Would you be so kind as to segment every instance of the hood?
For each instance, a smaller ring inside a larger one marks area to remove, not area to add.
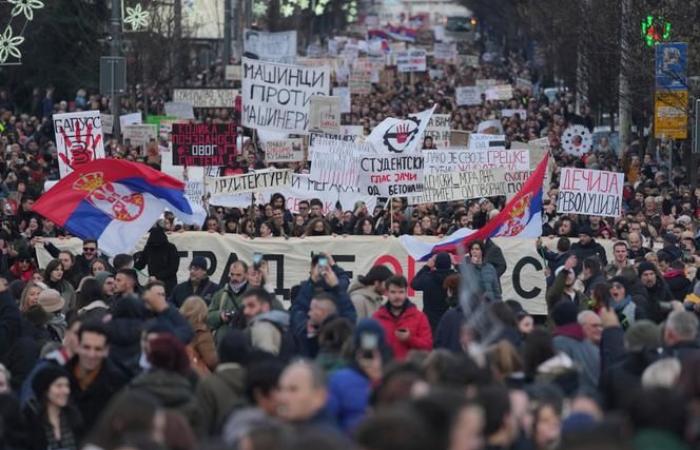
[[[234,392],[243,392],[245,389],[245,369],[240,365],[236,363],[220,363],[216,369],[216,375]]]
[[[365,285],[358,280],[353,280],[350,285],[348,289],[349,294],[353,292],[361,290],[370,287]]]
[[[355,290],[351,287],[348,291],[349,294],[360,295],[368,300],[373,302],[380,303],[383,301],[383,296],[377,293],[373,287],[374,286],[370,286],[360,285],[359,287],[355,287]]]
[[[84,313],[97,309],[104,309],[108,311],[109,307],[104,301],[100,300],[95,300],[90,303],[84,307],[80,309],[79,308],[78,314],[81,315]]]
[[[167,408],[176,408],[190,402],[194,397],[191,385],[188,379],[183,376],[176,373],[158,369],[139,375],[132,383],[132,387],[136,389],[141,389],[153,395],[162,402],[163,406]]]
[[[285,328],[289,326],[290,320],[289,314],[285,311],[277,310],[272,310],[270,311],[259,315],[254,318],[251,322],[251,324],[261,321],[265,321],[272,322],[281,326]]]
[[[582,341],[585,337],[583,330],[580,324],[575,323],[568,324],[556,327],[553,331],[553,336],[558,336],[567,337],[573,339],[577,341]]]
[[[150,233],[147,243],[148,246],[152,246],[157,247],[167,245],[169,241],[168,240],[164,230],[157,226],[152,229]]]

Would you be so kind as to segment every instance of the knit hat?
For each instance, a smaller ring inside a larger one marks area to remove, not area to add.
[[[452,261],[449,253],[445,252],[441,252],[436,255],[435,266],[436,270],[446,271],[450,269],[452,265]]]
[[[625,344],[628,350],[628,351],[637,352],[646,349],[655,349],[661,346],[661,335],[660,328],[654,323],[648,320],[638,320],[629,327],[624,336]]]
[[[592,228],[587,224],[585,224],[578,227],[578,234],[581,235],[587,235],[592,237],[594,234]]]
[[[195,256],[192,260],[189,266],[190,268],[195,267],[195,268],[199,268],[206,271],[207,269],[207,259],[202,256]]]
[[[628,290],[628,280],[624,277],[619,275],[610,279],[609,282],[611,285],[615,283],[619,283],[620,284],[625,288],[625,292],[629,291]]]
[[[57,290],[53,289],[47,289],[42,291],[39,295],[38,299],[38,303],[45,311],[49,313],[53,313],[61,311],[65,305],[65,300]]]
[[[42,400],[53,382],[62,377],[69,378],[69,376],[65,369],[53,363],[48,363],[45,367],[39,370],[34,376],[32,380],[32,388],[37,399]]]
[[[653,263],[646,261],[644,261],[638,264],[638,275],[641,277],[645,271],[654,271],[656,274],[656,269]]]
[[[567,300],[563,300],[556,303],[551,313],[552,320],[553,320],[556,326],[561,326],[577,322],[578,309],[576,305],[572,302]]]
[[[218,350],[219,359],[221,363],[232,363],[247,364],[251,349],[248,340],[244,332],[236,329],[230,329],[224,336],[219,343]]]

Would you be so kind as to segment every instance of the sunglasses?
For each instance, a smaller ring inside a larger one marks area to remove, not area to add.
[[[96,248],[86,247],[84,247],[83,250],[85,252],[91,252],[96,251]]]

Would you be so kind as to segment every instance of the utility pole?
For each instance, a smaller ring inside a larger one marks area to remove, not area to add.
[[[232,41],[232,3],[237,0],[224,0],[224,37],[223,56],[223,60],[224,70],[226,65],[230,64],[231,59]]]
[[[631,57],[630,53],[631,25],[631,14],[632,10],[631,3],[632,0],[621,0],[621,25],[620,48],[620,63],[619,96],[619,114],[620,158],[622,159],[625,150],[629,142],[630,129],[631,123],[631,110],[629,77],[630,73],[630,63]]]
[[[119,0],[112,0],[111,5],[112,9],[111,14],[110,26],[111,30],[110,51],[110,56],[115,57],[119,57],[121,52],[121,4]],[[113,137],[119,141],[120,136],[120,127],[119,123],[120,111],[120,94],[113,88],[112,95],[111,111],[113,118]]]
[[[174,37],[173,41],[174,45],[174,79],[175,87],[182,87],[182,73],[185,68],[182,63],[182,0],[174,0]]]
[[[589,62],[590,60],[588,50],[590,43],[587,37],[591,35],[591,24],[590,20],[592,9],[591,0],[581,0],[579,3],[579,9],[581,17],[578,42],[577,55],[576,84],[576,113],[582,115],[582,108],[584,104],[588,103],[589,93],[589,79],[590,75],[589,68]]]

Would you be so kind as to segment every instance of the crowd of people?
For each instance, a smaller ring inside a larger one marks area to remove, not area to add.
[[[700,370],[698,254],[698,191],[691,190],[683,168],[672,170],[656,150],[649,153],[643,135],[617,150],[604,139],[581,158],[565,152],[560,135],[571,123],[592,127],[593,119],[585,106],[575,115],[573,96],[562,90],[553,101],[526,88],[515,89],[512,100],[466,107],[456,105],[454,89],[488,77],[514,83],[517,78],[537,81],[537,72],[516,55],[475,67],[445,65],[442,79],[395,77],[389,85],[374,84],[371,96],[353,96],[352,112],[343,116],[344,123],[364,126],[365,135],[385,117],[400,117],[438,105],[434,113],[451,115],[451,129],[474,132],[481,121],[500,118],[508,144],[546,137],[555,163],[550,186],[545,186],[543,238],[534,243],[546,264],[548,316],[532,317],[525,302],[503,297],[501,281],[509,265],[493,240],[470,242],[463,260],[446,253],[435,253],[410,281],[380,265],[353,279],[329,254],[315,253],[309,262],[309,276],[292,289],[291,306],[274,297],[265,260],[237,261],[229,266],[222,286],[210,279],[207,259],[193,257],[187,279],[178,278],[179,254],[167,236],[184,228],[169,213],[151,229],[145,249],[137,255],[101,255],[97,240],[83,240],[82,254],[73,254],[47,239],[67,235],[50,221],[32,213],[32,204],[43,191],[45,181],[59,178],[51,114],[89,109],[109,110],[109,99],[80,90],[72,101],[57,101],[53,89],[37,90],[24,110],[7,90],[0,91],[0,138],[6,151],[0,154],[0,199],[3,215],[0,250],[0,443],[6,449],[163,449],[236,448],[251,450],[319,448],[494,450],[499,449],[688,449],[700,446]],[[482,228],[506,202],[502,197],[410,206],[397,197],[371,211],[361,202],[328,212],[318,198],[298,203],[298,211],[289,211],[283,194],[274,194],[268,203],[249,208],[210,207],[203,231],[261,238],[337,235],[447,235],[462,227]],[[623,216],[611,218],[557,214],[558,169],[569,166],[625,172]],[[229,175],[267,167],[255,133],[246,129],[247,140],[236,163],[220,170]],[[112,139],[106,142],[107,157],[127,158],[159,167],[159,141],[141,149]],[[161,112],[167,92],[140,93],[124,100],[124,109]],[[230,111],[197,111],[202,120],[224,121],[234,113]],[[40,245],[54,258],[40,269],[35,253]],[[499,117],[502,108],[526,110],[526,116]],[[408,289],[422,292],[422,305],[411,302]],[[149,281],[141,286],[139,276],[145,269]],[[612,241],[609,254],[598,240]],[[291,165],[302,173],[307,163]]]

